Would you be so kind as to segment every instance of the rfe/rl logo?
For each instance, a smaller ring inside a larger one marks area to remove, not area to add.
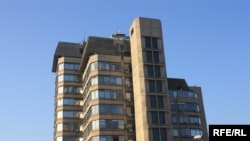
[[[244,133],[243,129],[213,129],[213,136],[247,136],[247,134],[244,134]]]

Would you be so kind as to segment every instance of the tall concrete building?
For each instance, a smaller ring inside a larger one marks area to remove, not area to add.
[[[191,141],[195,135],[202,135],[204,141],[207,141],[207,128],[202,98],[201,87],[189,87],[186,83],[184,79],[170,78],[167,77],[163,42],[162,29],[160,20],[139,17],[134,20],[130,28],[130,36],[126,36],[125,34],[117,33],[108,38],[102,37],[90,36],[86,41],[81,44],[63,42],[59,42],[54,55],[52,70],[56,75],[55,85],[56,89],[55,96],[54,135],[54,141]]]

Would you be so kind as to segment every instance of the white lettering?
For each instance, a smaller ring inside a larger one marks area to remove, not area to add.
[[[244,133],[243,129],[238,129],[241,130],[241,136],[247,136],[247,134],[244,134]]]
[[[221,136],[225,133],[225,129],[220,129],[220,136]]]
[[[219,133],[219,129],[213,129],[213,136],[220,136]]]
[[[213,129],[213,136],[224,136],[222,135],[229,136],[247,136],[247,134],[244,134],[244,133],[243,129]]]
[[[232,136],[231,131],[231,129],[226,129],[226,136]]]

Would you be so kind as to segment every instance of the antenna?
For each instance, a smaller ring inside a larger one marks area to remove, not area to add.
[[[120,34],[121,33],[119,29],[119,25],[117,28],[116,34]]]
[[[85,32],[84,30],[84,35],[83,42],[85,42]]]

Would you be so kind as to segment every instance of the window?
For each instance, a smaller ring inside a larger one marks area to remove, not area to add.
[[[150,100],[150,108],[156,108],[157,107],[156,100],[156,96],[149,96]]]
[[[159,52],[155,51],[154,50],[153,55],[154,61],[155,63],[159,63]]]
[[[116,63],[108,62],[93,62],[92,64],[91,62],[90,69],[92,71],[98,70],[105,71],[120,71],[121,69],[121,68],[120,64]]]
[[[151,48],[151,41],[150,37],[145,37],[145,47],[147,48]]]
[[[165,125],[165,112],[159,112],[159,122],[161,125]]]
[[[110,78],[111,77],[105,76],[103,77],[104,81],[104,82],[102,83],[107,84],[111,83]],[[115,83],[115,79],[113,79],[112,82]],[[101,78],[101,77],[100,76],[100,78]]]
[[[106,121],[104,120],[99,120],[99,128],[106,128]],[[98,119],[97,121],[93,121],[93,122],[97,122],[98,125]]]
[[[147,65],[146,67],[147,71],[147,76],[150,77],[154,77],[158,78],[161,77],[161,73],[160,66]]]
[[[97,113],[106,114],[123,114],[123,106],[119,105],[113,105],[105,104],[101,104],[99,105],[95,105],[91,107],[92,114],[99,114]]]
[[[152,46],[155,50],[156,49],[158,48],[157,39],[158,38],[152,38]]]
[[[149,83],[149,92],[155,92],[155,85],[154,80],[150,80],[148,81]]]
[[[174,115],[171,116],[172,123],[177,123],[177,117]]]
[[[121,83],[121,77],[111,76],[103,76],[99,75],[101,76],[92,77],[91,80],[91,85],[100,84],[111,84],[120,85]]]
[[[122,120],[110,120],[106,119],[108,120],[98,120],[92,121],[92,128],[95,129],[103,128],[104,129],[124,129],[124,121]]]
[[[62,141],[78,141],[78,138],[76,137],[67,136],[63,136],[63,137]]]
[[[190,132],[191,136],[199,135],[202,135],[202,130],[200,129],[190,129],[191,134]]]
[[[73,86],[65,86],[61,87],[58,87],[63,90],[63,93],[72,94],[80,94],[79,87]]]
[[[197,104],[195,103],[178,103],[178,109],[184,111],[182,110],[188,111],[199,112],[199,108]]]
[[[65,98],[63,101],[64,105],[76,105],[77,103],[78,102],[74,99]]]
[[[63,111],[63,117],[70,118],[76,117],[76,112],[70,111]]]
[[[118,114],[123,114],[123,106],[112,105],[111,108],[112,108],[111,113]]]
[[[175,96],[182,97],[197,98],[197,94],[195,92],[185,91],[176,91],[170,90],[169,93],[170,96],[174,97]]]
[[[156,85],[157,91],[158,93],[162,93],[162,81],[160,80],[156,80]]]
[[[183,123],[186,124],[188,123],[188,116],[180,116],[179,118],[179,122],[183,124]]]
[[[185,129],[181,129],[181,136],[184,137],[192,137],[196,135],[202,135],[202,130],[201,129],[193,128],[183,128]]]
[[[163,96],[157,96],[158,104],[158,108],[160,109],[164,108]]]
[[[155,76],[156,77],[158,78],[161,77],[161,75],[160,66],[154,66],[155,74],[154,72]]]
[[[125,49],[124,45],[119,45],[119,52],[123,53],[125,50]]]
[[[64,69],[67,70],[77,70],[79,68],[79,64],[69,63],[65,63],[64,65]]]
[[[197,116],[197,117],[194,116],[192,117],[192,116],[188,118],[190,119],[188,119],[190,124],[196,124],[200,125],[201,123],[200,117]]]
[[[190,137],[191,135],[190,129],[184,128],[186,129],[181,129],[181,136],[184,137]]]
[[[154,49],[158,48],[157,38],[151,37],[144,37],[145,39],[145,47],[148,48],[156,48]]]
[[[176,103],[172,102],[170,102],[170,109],[173,110],[171,111],[176,110]]]
[[[122,84],[121,79],[120,77],[116,77],[116,84]]]
[[[125,141],[124,136],[95,136],[91,138],[90,141]]]
[[[189,111],[199,112],[199,108],[197,104],[195,103],[186,103],[186,110]]]
[[[73,63],[62,63],[58,65],[58,70],[77,70],[79,68],[79,64]]]
[[[174,137],[178,137],[178,129],[174,128],[172,131],[172,133]]]
[[[178,103],[178,110],[183,111],[185,110],[185,103]]]
[[[79,131],[79,125],[75,123],[64,123],[63,125],[63,129],[66,131]]]
[[[158,116],[156,111],[151,111],[152,124],[158,124]]]
[[[167,141],[167,135],[166,128],[160,128],[160,135],[161,141]]]
[[[152,53],[152,51],[146,51],[146,61],[150,63],[151,62],[153,62]]]
[[[61,117],[70,118],[74,118],[78,117],[79,113],[80,112],[70,111],[58,111],[57,114],[57,118],[63,118]]]
[[[63,98],[65,99],[58,99],[57,101],[57,105],[60,105],[58,106],[63,105],[77,105],[77,100],[68,98]]]
[[[122,91],[116,91],[116,99],[118,99],[122,100],[124,98],[123,95]]]
[[[156,141],[160,141],[159,134],[159,129],[157,128],[152,128],[152,131],[153,139],[151,140]]]
[[[58,82],[65,81],[72,81],[70,82],[77,81],[78,80],[76,75],[66,74],[62,75],[59,75],[58,78]]]
[[[149,78],[150,77],[154,77],[154,74],[153,65],[147,65],[147,70]]]

